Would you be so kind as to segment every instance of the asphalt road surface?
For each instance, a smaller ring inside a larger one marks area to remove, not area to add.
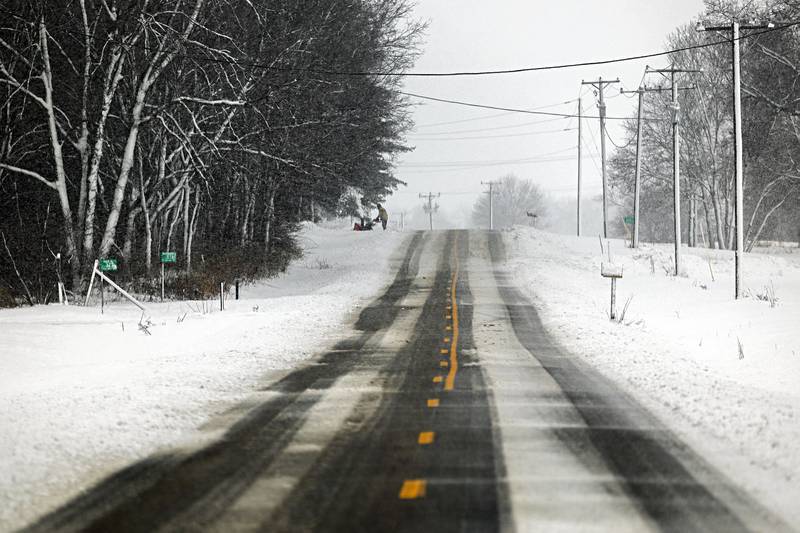
[[[396,278],[383,295],[360,313],[353,334],[307,365],[290,372],[258,393],[256,403],[242,407],[240,415],[220,440],[199,449],[163,454],[126,468],[30,527],[30,531],[148,532],[153,531],[331,531],[354,532],[397,531],[777,531],[790,530],[689,449],[627,395],[552,341],[504,265],[505,253],[500,233],[458,231],[414,233],[398,262]]]

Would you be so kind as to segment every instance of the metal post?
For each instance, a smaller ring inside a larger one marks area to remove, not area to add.
[[[220,291],[219,295],[220,301],[220,311],[224,311],[224,296],[223,298],[224,290],[224,282],[220,282]]]
[[[681,258],[680,255],[681,242],[680,195],[680,163],[679,140],[679,116],[678,87],[674,72],[672,72],[672,93],[673,115],[673,161],[674,201],[675,267],[675,274],[677,277],[680,273]]]
[[[104,314],[104,281],[102,275],[100,278],[100,283],[101,303],[101,314]]]
[[[581,117],[582,109],[581,98],[578,98],[578,149],[577,172],[577,236],[581,236],[581,184],[582,174],[581,160],[582,126],[581,128],[582,122]]]
[[[743,249],[743,167],[742,140],[741,109],[740,64],[739,22],[733,20],[732,27],[733,80],[735,155],[735,229],[736,233],[735,262],[735,298],[739,299],[741,295],[741,256]]]
[[[161,301],[163,302],[165,295],[165,265],[162,260],[161,267]]]
[[[239,279],[235,280],[235,298],[238,302],[239,299]]]
[[[642,147],[642,113],[644,92],[644,88],[640,87],[638,94],[637,131],[636,159],[635,170],[634,199],[634,223],[632,245],[633,248],[638,248],[639,242],[639,220],[640,198],[641,163]]]

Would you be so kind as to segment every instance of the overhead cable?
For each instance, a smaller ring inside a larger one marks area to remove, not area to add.
[[[529,110],[517,108],[512,108],[488,105],[434,97],[401,91],[396,91],[400,94],[424,100],[434,101],[438,102],[471,107],[504,111],[527,114],[550,116],[567,118],[578,117],[573,113],[560,113]],[[606,116],[605,119],[610,120],[630,120],[630,117],[610,117]],[[599,119],[599,116],[584,116],[581,118],[592,119]],[[667,119],[644,119],[642,120],[661,121]]]

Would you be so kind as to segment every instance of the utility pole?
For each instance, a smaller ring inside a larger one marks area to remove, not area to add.
[[[706,27],[700,22],[697,27],[697,31],[727,31],[731,32],[733,72],[734,127],[735,147],[735,229],[736,233],[735,246],[735,299],[739,299],[741,295],[741,256],[744,247],[743,238],[744,223],[743,208],[743,160],[741,108],[740,50],[740,30],[769,29],[774,27],[773,23],[758,25],[749,24],[741,25],[739,21],[734,20],[729,24],[720,26]]]
[[[648,88],[642,85],[638,90],[630,91],[620,90],[620,93],[625,94],[638,93],[637,128],[637,136],[634,191],[634,226],[632,244],[632,248],[638,248],[639,242],[639,226],[640,204],[641,174],[642,140],[642,132],[643,118],[642,120],[644,94],[648,92],[660,92],[665,89],[659,88]]]
[[[493,231],[493,186],[500,183],[496,181],[492,181],[484,182],[482,180],[481,184],[489,186],[489,190],[487,193],[489,196],[489,229]]]
[[[582,137],[581,132],[582,116],[581,118],[582,110],[582,101],[580,97],[578,99],[578,143],[577,176],[577,236],[581,237],[581,181],[582,177],[581,173],[582,169],[581,164],[581,149]]]
[[[639,240],[639,217],[640,205],[639,201],[640,195],[641,167],[642,141],[642,123],[643,101],[644,94],[647,90],[644,86],[640,86],[636,91],[628,91],[620,90],[621,94],[638,93],[637,130],[636,159],[635,164],[634,199],[634,225],[632,243],[631,248],[638,248]]]
[[[597,81],[590,81],[588,82],[582,81],[582,85],[591,85],[597,89],[599,93],[599,100],[598,105],[600,121],[601,161],[602,182],[603,192],[603,228],[604,238],[607,238],[607,228],[608,224],[607,209],[607,181],[606,177],[605,134],[606,106],[604,100],[604,95],[603,90],[605,86],[616,83],[619,83],[619,79],[604,81],[601,76]]]
[[[434,212],[438,210],[439,206],[437,203],[434,207],[433,199],[441,196],[441,193],[437,193],[435,196],[431,191],[427,195],[419,194],[419,197],[423,199],[427,199],[427,205],[423,205],[423,209],[429,214],[429,218],[430,230],[433,230],[432,216]]]
[[[663,75],[669,73],[671,82],[671,99],[673,134],[673,183],[674,227],[675,257],[675,275],[678,276],[681,270],[681,238],[680,183],[680,153],[679,149],[680,135],[679,125],[680,113],[680,106],[678,100],[678,93],[679,89],[675,74],[686,73],[693,73],[702,72],[699,70],[694,70],[673,68],[663,69],[650,69],[647,67],[646,72],[652,72],[659,73]]]

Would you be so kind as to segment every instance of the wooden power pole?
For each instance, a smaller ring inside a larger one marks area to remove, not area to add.
[[[619,79],[611,80],[603,80],[601,76],[597,81],[582,82],[582,85],[591,85],[597,89],[599,98],[598,105],[600,121],[601,162],[602,183],[603,191],[602,196],[603,208],[603,230],[604,238],[607,238],[608,234],[607,193],[606,165],[605,144],[606,135],[605,132],[606,108],[604,97],[604,87],[611,84],[619,83]]]

